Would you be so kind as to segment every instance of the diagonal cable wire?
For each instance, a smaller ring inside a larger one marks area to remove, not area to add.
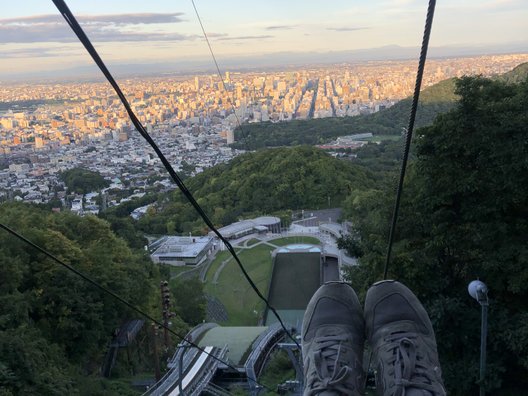
[[[257,295],[265,304],[268,310],[272,311],[283,329],[291,340],[301,349],[300,345],[290,333],[275,308],[271,306],[269,302],[260,291],[247,272],[229,241],[224,237],[221,234],[195,199],[152,138],[135,115],[122,91],[102,60],[72,13],[69,9],[64,0],[52,0],[55,5],[66,21],[70,26],[117,94],[124,106],[132,122],[137,130],[141,135],[150,145],[154,150],[158,157],[173,180],[207,225],[218,238],[222,241],[237,263],[244,276]]]
[[[224,80],[215,55],[214,53],[207,34],[204,27],[200,16],[196,6],[194,0],[191,0],[194,9],[199,23],[213,60],[216,67],[217,72],[221,81],[225,92],[228,92],[227,87]],[[240,128],[243,139],[245,145],[247,150],[250,151],[247,143],[247,139],[249,135],[245,133],[245,131],[237,114],[236,115],[236,110],[231,100],[230,103],[237,121],[238,127]]]
[[[427,56],[428,45],[431,32],[436,0],[430,0],[429,2],[427,14],[419,61],[413,98],[409,119],[408,126],[406,130],[406,137],[404,150],[395,202],[390,230],[387,253],[384,271],[383,279],[387,279],[388,269],[390,262],[399,209],[405,174],[410,148],[420,92],[424,69]]]
[[[126,306],[169,332],[177,337],[181,340],[186,342],[200,351],[215,359],[217,361],[224,364],[235,371],[238,370],[233,366],[212,354],[206,351],[195,343],[187,339],[147,313],[126,300],[114,292],[97,282],[87,275],[61,260],[54,255],[4,224],[0,222],[0,227],[15,237],[29,245],[68,270],[74,273],[89,283],[120,302]],[[262,386],[271,391],[271,389],[253,379],[250,379],[258,385]]]

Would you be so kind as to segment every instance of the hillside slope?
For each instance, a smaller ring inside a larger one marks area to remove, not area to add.
[[[298,147],[270,149],[242,155],[225,164],[208,169],[187,181],[187,186],[199,203],[217,225],[225,225],[237,220],[241,216],[270,213],[282,210],[333,207],[339,206],[342,202],[353,190],[366,188],[374,183],[374,176],[360,166],[336,159],[316,148],[305,146]],[[175,232],[189,232],[203,226],[192,208],[184,200],[180,192],[174,192],[168,201],[160,202],[157,212],[153,210],[140,220],[140,225],[144,231],[156,233]]]

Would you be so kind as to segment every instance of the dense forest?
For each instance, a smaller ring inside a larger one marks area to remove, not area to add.
[[[59,177],[65,184],[69,192],[75,192],[79,194],[84,194],[102,189],[109,186],[110,183],[97,172],[82,168],[73,168],[60,173]]]
[[[2,230],[0,239],[0,395],[117,395],[131,393],[128,383],[101,379],[100,372],[108,346],[116,330],[129,319],[144,319],[106,294]],[[80,217],[69,213],[53,213],[32,204],[0,204],[0,220],[5,224],[135,305],[159,318],[161,314],[159,295],[160,270],[143,251],[130,249],[125,241],[112,232],[108,223],[93,216]],[[147,331],[151,326],[147,322],[142,333],[143,344],[137,346],[137,354],[143,356],[117,366],[115,373],[130,378],[132,372],[153,371],[153,361],[150,355]],[[185,308],[175,307],[177,313],[194,324],[203,320],[203,307],[192,316],[187,311],[195,305],[188,303]],[[174,329],[183,335],[188,327],[180,318],[173,318]],[[185,290],[180,290],[176,300],[189,300]],[[195,287],[193,298],[199,302],[196,293],[201,289]]]
[[[528,113],[528,80],[516,85],[480,78],[463,78],[457,82],[456,93],[461,97],[455,109],[438,117],[432,125],[417,131],[414,159],[411,163],[405,186],[392,263],[389,269],[389,277],[401,280],[413,289],[426,306],[435,328],[445,381],[451,395],[477,394],[480,335],[480,306],[466,293],[469,281],[479,278],[488,285],[490,298],[487,379],[485,385],[493,395],[522,395],[528,385],[528,255],[526,240],[528,229]],[[348,277],[357,290],[364,294],[370,284],[381,278],[387,246],[388,232],[394,196],[394,184],[382,182],[369,191],[356,191],[348,197],[344,209],[355,225],[355,233],[348,242],[348,247],[361,257],[359,266],[351,269]]]
[[[243,217],[255,215],[275,213],[281,211],[308,208],[314,209],[340,206],[343,201],[352,191],[373,186],[375,181],[374,174],[357,165],[336,159],[321,150],[306,146],[271,149],[242,155],[225,164],[208,169],[187,181],[187,186],[199,203],[217,226],[227,225]],[[137,225],[144,232],[156,234],[191,232],[200,234],[207,231],[204,227],[203,222],[187,202],[180,192],[176,191],[168,197],[160,197],[157,206],[150,208],[146,215],[141,218]]]

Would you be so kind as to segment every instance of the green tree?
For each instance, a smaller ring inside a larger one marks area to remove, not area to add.
[[[359,240],[357,235],[352,234],[348,234],[343,236],[343,235],[337,239],[337,248],[346,250],[347,254],[352,257],[360,257],[364,254]]]
[[[206,302],[203,287],[203,283],[198,278],[194,277],[193,278],[180,280],[176,281],[171,284],[171,289],[175,302],[177,314],[187,323],[191,325],[196,325],[200,323],[205,319],[206,307]]]
[[[319,149],[306,146],[291,148],[283,148],[264,150],[239,156],[228,163],[213,167],[190,179],[185,183],[199,203],[217,226],[223,226],[248,215],[278,213],[285,210],[311,208],[315,209],[328,207],[328,196],[332,197],[331,206],[339,206],[348,195],[353,191],[362,189],[373,184],[375,175],[363,166],[358,165],[336,159]],[[159,208],[149,213],[138,221],[138,228],[148,233],[160,234],[168,231],[182,233],[193,231],[207,232],[203,226],[203,221],[178,190],[166,201],[159,202]]]
[[[108,186],[111,184],[106,180],[97,172],[82,168],[72,168],[74,169],[66,170],[59,175],[61,180],[65,183],[69,190],[81,194],[85,194]]]
[[[528,230],[528,141],[526,137],[528,133],[528,79],[516,86],[481,78],[463,78],[457,82],[457,93],[461,98],[454,110],[437,118],[433,125],[417,131],[416,159],[410,167],[404,193],[389,276],[405,282],[426,305],[435,329],[444,376],[450,395],[464,395],[477,393],[480,312],[477,304],[467,295],[467,284],[476,277],[486,282],[490,290],[490,300],[487,387],[492,394],[521,394],[528,384],[528,314],[528,253],[525,236]],[[377,194],[361,194],[349,199],[347,209],[356,221],[365,253],[358,267],[351,270],[349,275],[352,282],[362,290],[381,277],[394,189],[384,188]]]
[[[109,296],[40,253],[5,232],[0,232],[0,349],[0,385],[14,394],[73,394],[79,389],[75,377],[97,372],[114,329],[124,321],[137,315]],[[157,269],[144,254],[133,253],[123,240],[115,236],[106,222],[93,216],[79,217],[69,213],[52,213],[37,206],[10,203],[0,205],[0,220],[64,261],[137,306],[149,311],[153,303],[157,302],[154,285],[158,283]]]

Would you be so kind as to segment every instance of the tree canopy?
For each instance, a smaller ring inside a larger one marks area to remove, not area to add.
[[[0,388],[7,394],[72,394],[80,391],[79,376],[97,372],[113,332],[126,320],[137,315],[101,291],[2,230],[0,239]],[[132,303],[148,311],[156,297],[157,269],[145,255],[132,252],[124,241],[113,234],[107,222],[92,216],[79,217],[69,213],[51,213],[37,207],[24,204],[1,204],[0,211],[2,222]]]
[[[374,175],[360,166],[333,158],[323,151],[313,147],[301,146],[302,147],[270,149],[238,156],[227,164],[219,165],[209,169],[187,181],[187,186],[198,202],[216,225],[221,226],[237,221],[239,217],[272,213],[286,209],[320,208],[340,206],[343,201],[353,190],[365,188],[374,183]],[[178,233],[204,230],[203,222],[178,190],[166,201],[161,200],[157,208],[153,208],[137,222],[140,228],[149,233]]]
[[[475,391],[479,365],[480,310],[478,304],[466,293],[469,281],[479,278],[487,284],[490,290],[487,388],[507,394],[521,394],[528,384],[528,249],[526,243],[528,228],[528,116],[528,79],[517,85],[481,78],[463,78],[457,82],[456,93],[461,97],[455,109],[438,117],[432,125],[418,130],[416,141],[416,158],[411,165],[405,185],[392,262],[389,268],[390,277],[398,279],[408,285],[425,304],[435,327],[444,376],[451,395],[465,395]],[[393,185],[380,184],[377,188],[352,194],[346,202],[346,211],[352,218],[359,236],[361,256],[359,267],[350,270],[349,277],[358,290],[364,290],[382,275],[389,223],[393,202]]]
[[[60,173],[60,178],[65,184],[70,192],[74,192],[82,194],[98,190],[107,187],[111,184],[106,180],[97,172],[82,168],[74,168]]]

